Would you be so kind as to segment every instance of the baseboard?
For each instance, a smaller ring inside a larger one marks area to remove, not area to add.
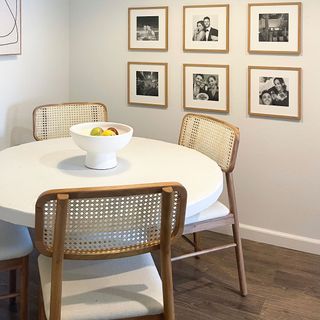
[[[320,255],[320,239],[317,239],[306,237],[296,235],[267,229],[244,224],[240,224],[241,234],[241,238],[255,241],[269,244],[287,248]],[[226,234],[231,234],[230,229],[221,228],[217,231]]]

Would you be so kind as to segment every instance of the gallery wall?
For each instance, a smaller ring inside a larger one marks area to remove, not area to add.
[[[230,113],[226,115],[210,113],[215,117],[234,123],[241,129],[241,140],[238,161],[235,172],[238,205],[240,214],[242,235],[246,238],[320,254],[320,218],[318,201],[320,186],[319,172],[320,152],[318,137],[320,109],[317,97],[318,87],[320,40],[315,31],[320,29],[318,15],[320,4],[317,0],[303,0],[303,21],[302,55],[296,56],[248,55],[247,50],[247,1],[241,0],[222,1],[230,4],[230,54],[196,53],[184,53],[182,49],[182,5],[222,3],[212,0],[193,1],[183,0],[123,0],[119,1],[105,0],[71,0],[70,17],[70,100],[88,100],[104,102],[108,106],[111,120],[122,122],[132,125],[136,135],[173,142],[177,141],[181,120],[185,112],[182,107],[182,63],[230,64]],[[247,65],[303,67],[303,108],[301,121],[291,121],[249,117],[247,110]],[[127,45],[127,7],[169,5],[169,52],[128,52]],[[148,62],[169,62],[169,100],[167,109],[127,105],[127,65],[127,61]]]
[[[14,56],[0,56],[0,149],[33,140],[32,133],[32,111],[37,105],[64,101],[69,99],[69,2],[62,0],[46,0],[34,1],[22,1],[22,55]]]

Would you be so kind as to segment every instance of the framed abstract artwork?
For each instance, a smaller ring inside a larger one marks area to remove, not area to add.
[[[183,47],[184,51],[215,52],[227,53],[229,50],[229,5],[194,5],[192,6],[184,6],[183,19]]]
[[[128,50],[149,50],[168,51],[168,7],[139,7],[137,8],[128,8]]]
[[[21,54],[21,0],[5,0],[0,6],[0,55],[17,55]]]
[[[183,68],[184,96],[184,108],[187,109],[212,111],[225,113],[229,112],[229,65],[216,65],[194,64],[184,64]]]
[[[248,4],[248,49],[249,53],[274,54],[295,54],[297,55],[301,53],[301,2],[290,2],[286,3],[266,3]]]
[[[128,62],[128,104],[136,104],[154,106],[167,107],[168,95],[167,63],[160,63],[138,62]]]
[[[249,115],[300,120],[301,118],[301,68],[285,67],[275,67],[253,66],[249,66],[248,71],[248,107]]]

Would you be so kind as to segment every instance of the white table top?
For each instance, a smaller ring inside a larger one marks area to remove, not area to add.
[[[70,138],[54,139],[29,143],[6,149],[0,152],[0,220],[4,220],[12,223],[34,227],[35,217],[35,204],[38,197],[42,192],[51,189],[122,185],[159,182],[178,182],[186,187],[188,194],[186,215],[191,216],[205,209],[217,200],[223,190],[223,176],[220,168],[213,160],[194,150],[174,144],[161,141],[134,137],[127,147],[118,152],[118,167],[107,170],[94,170],[84,167],[85,152],[78,148]]]

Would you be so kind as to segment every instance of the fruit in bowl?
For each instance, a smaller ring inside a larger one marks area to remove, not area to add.
[[[113,127],[108,128],[105,130],[104,130],[100,127],[96,127],[92,129],[90,133],[91,136],[110,136],[119,135],[119,134],[117,129]]]
[[[110,169],[117,166],[117,161],[116,152],[126,146],[130,141],[132,137],[133,131],[131,127],[121,123],[103,122],[93,122],[89,123],[82,123],[72,126],[70,130],[71,135],[75,143],[83,150],[87,152],[85,164],[88,168],[95,169]]]

